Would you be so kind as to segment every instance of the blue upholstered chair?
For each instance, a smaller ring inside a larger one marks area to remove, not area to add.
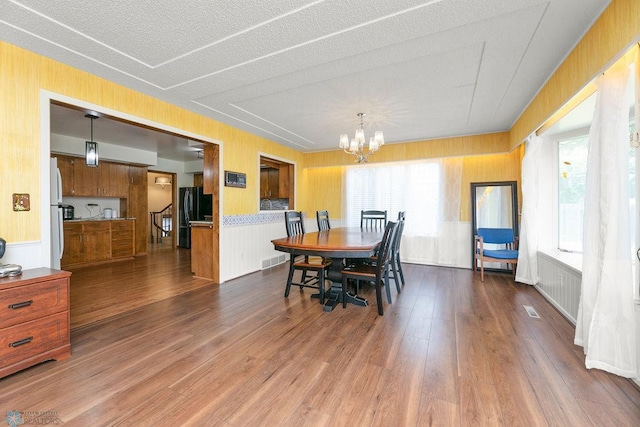
[[[505,263],[511,267],[514,276],[518,258],[518,243],[517,239],[514,235],[513,229],[509,228],[479,228],[474,238],[474,271],[476,271],[479,263],[481,274],[481,281],[484,281],[484,263],[488,262]],[[490,248],[485,248],[485,244],[491,244]]]

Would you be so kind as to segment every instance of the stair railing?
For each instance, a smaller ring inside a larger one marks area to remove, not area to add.
[[[158,243],[162,243],[163,237],[171,236],[172,228],[172,204],[170,204],[161,210],[154,212],[150,212],[150,225],[151,223],[150,232],[150,244]]]

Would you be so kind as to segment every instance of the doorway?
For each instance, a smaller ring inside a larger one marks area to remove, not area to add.
[[[56,143],[62,143],[70,155],[82,156],[88,127],[84,124],[74,124],[73,119],[64,124],[69,133],[63,139],[53,133],[55,115],[51,113],[52,106],[63,106],[78,115],[78,123],[86,122],[85,113],[90,111],[99,113],[103,122],[116,122],[120,125],[124,124],[131,127],[138,133],[154,132],[162,137],[169,146],[182,151],[186,161],[196,159],[202,145],[214,146],[217,153],[219,141],[186,132],[178,133],[173,129],[161,124],[149,122],[130,115],[59,95],[43,92],[41,96],[41,135],[42,141],[41,168],[46,176],[51,167],[49,160],[52,150],[52,140],[57,139]],[[74,273],[71,280],[85,280],[86,295],[95,295],[95,272],[105,270],[105,274],[122,283],[136,283],[139,273],[139,268],[167,268],[175,272],[168,271],[168,279],[166,290],[156,282],[150,281],[150,286],[155,287],[148,292],[161,299],[168,298],[193,287],[211,284],[211,280],[192,278],[189,258],[176,249],[175,236],[170,236],[171,254],[163,254],[162,263],[156,264],[153,256],[146,252],[143,256],[137,256],[133,262],[121,261],[79,268]],[[145,161],[145,152],[139,148],[146,143],[138,143],[134,138],[124,139],[128,144],[119,145],[107,140],[106,134],[99,134],[99,121],[95,123],[94,135],[105,157],[113,161],[110,150],[122,150],[125,158],[121,160],[123,164],[129,160],[132,165],[169,163],[159,158],[159,152],[152,153],[153,160]],[[76,295],[72,293],[71,298],[76,309],[83,310],[83,300],[86,304],[83,320],[76,321],[72,318],[72,325],[95,321],[114,314],[110,311],[115,305],[107,300],[101,302],[91,298],[84,300],[82,295]],[[50,262],[51,228],[50,220],[49,197],[42,197],[42,223],[44,263]],[[148,184],[148,172],[144,166],[146,186],[153,185],[155,189],[159,187],[174,200],[176,190],[182,183],[183,176],[173,171],[157,173],[171,177],[171,185],[156,186],[154,177],[153,184]],[[216,202],[212,208],[216,219],[220,218],[219,211],[219,181],[213,188]],[[150,232],[146,225],[150,222],[150,210],[145,208],[144,219],[144,238],[148,243]],[[149,304],[157,300],[139,299],[139,295],[130,295],[131,303]],[[220,170],[219,156],[214,156],[209,167],[215,170]],[[43,179],[43,194],[49,194],[50,179]],[[106,310],[88,314],[96,303],[103,305]],[[171,213],[172,230],[176,229],[176,214]],[[215,263],[215,277],[219,277],[219,261]],[[214,247],[212,251],[215,257],[219,257],[219,247]],[[219,224],[215,223],[214,233],[219,236]],[[146,262],[144,266],[135,266],[140,259]],[[180,271],[180,276],[176,282],[175,271]],[[81,144],[81,148],[72,148],[73,144]],[[128,301],[119,301],[123,306],[127,306]],[[121,297],[128,299],[126,295],[116,292]],[[147,199],[146,193],[144,198],[146,206]],[[214,240],[218,245],[219,237]],[[79,287],[72,285],[72,290]]]
[[[177,211],[175,203],[175,191],[176,173],[166,172],[149,171],[147,175],[148,191],[148,199],[149,217],[147,233],[149,237],[150,252],[159,248],[175,248],[177,234],[175,225],[177,218]]]

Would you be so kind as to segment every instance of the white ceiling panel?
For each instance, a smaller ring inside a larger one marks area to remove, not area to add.
[[[340,132],[354,133],[358,111],[367,113],[365,131],[383,130],[388,143],[508,130],[538,91],[611,0],[384,0],[218,0],[147,0],[106,2],[99,5],[77,0],[0,0],[0,37],[6,41],[182,107],[302,151],[335,150]],[[104,132],[122,139],[121,145],[136,144],[170,154],[187,139],[154,135],[152,130],[137,133],[133,126],[105,118],[99,126],[114,126],[113,132]],[[52,127],[55,133],[83,133],[84,114],[61,111],[52,115]],[[66,123],[77,119],[81,124]]]

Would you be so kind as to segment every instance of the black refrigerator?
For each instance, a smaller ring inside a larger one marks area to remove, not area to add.
[[[208,194],[203,194],[203,187],[181,187],[179,190],[179,223],[178,246],[184,248],[190,248],[191,244],[190,221],[205,221],[205,215],[212,216],[212,195]]]

